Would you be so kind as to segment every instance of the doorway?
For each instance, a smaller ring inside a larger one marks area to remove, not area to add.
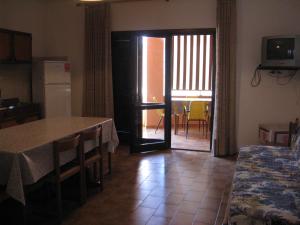
[[[151,151],[161,149],[166,149],[170,148],[170,126],[171,122],[170,97],[170,76],[166,76],[170,73],[170,53],[168,50],[170,46],[170,41],[169,37],[149,35],[138,35],[134,37],[136,43],[133,54],[136,64],[134,64],[132,69],[135,79],[135,96],[133,128],[133,134],[131,144],[132,151],[139,152]]]
[[[119,98],[114,101],[123,103],[122,97],[114,87],[126,86],[126,81],[131,83],[126,91],[127,101],[130,94],[131,106],[126,108],[127,118],[127,124],[131,121],[131,128],[126,127],[130,137],[131,151],[137,152],[170,148],[184,150],[206,151],[210,153],[211,145],[211,131],[214,108],[214,85],[215,63],[215,29],[198,29],[194,30],[177,30],[122,32],[112,32],[114,90]],[[116,115],[122,115],[122,120],[115,119],[118,133],[122,135],[122,129],[119,125],[124,123],[124,114],[119,112],[122,108],[115,105]],[[121,55],[127,55],[125,64],[115,59]],[[122,48],[115,48],[122,43],[127,46],[125,54],[121,52]],[[123,84],[118,83],[121,73]],[[123,75],[129,76],[127,80]]]
[[[214,47],[214,33],[200,33],[196,34],[188,34],[174,35],[172,38],[172,82],[171,84],[172,88],[171,97],[172,95],[173,123],[174,131],[172,137],[172,142],[171,147],[177,149],[182,149],[200,151],[210,151],[211,147],[212,107],[214,101],[213,97],[214,83],[215,48]]]

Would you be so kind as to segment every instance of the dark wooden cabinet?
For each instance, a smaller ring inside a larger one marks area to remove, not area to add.
[[[31,35],[22,33],[15,33],[14,36],[13,40],[14,52],[14,56],[16,61],[19,62],[31,62],[32,54],[32,39]]]
[[[11,60],[12,58],[12,33],[8,31],[1,31],[0,29],[0,62],[7,62]]]
[[[28,33],[26,33],[15,31],[8,30],[4,29],[0,29],[0,63],[31,63],[32,57],[32,35]]]
[[[40,105],[35,103],[23,103],[19,102],[19,99],[15,98],[11,98],[13,99],[4,99],[2,103],[2,106],[0,106],[0,129],[3,128],[11,127],[12,126],[29,122],[36,120],[41,119],[41,116]]]

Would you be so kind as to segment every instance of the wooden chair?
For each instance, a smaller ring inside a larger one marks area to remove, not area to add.
[[[180,117],[181,115],[183,116],[185,112],[184,111],[184,103],[181,101],[172,101],[172,113],[174,116],[174,134],[176,135],[178,134],[179,124]]]
[[[54,157],[54,166],[55,170],[54,181],[56,186],[57,210],[59,223],[62,219],[62,204],[61,187],[61,183],[65,180],[77,174],[80,174],[80,202],[83,203],[84,193],[84,179],[82,167],[83,167],[82,155],[82,148],[80,148],[80,135],[76,135],[78,136],[68,138],[54,142],[54,147],[53,151]],[[68,151],[72,151],[76,150],[77,157],[73,161],[62,166],[60,164],[60,154]]]
[[[81,145],[83,149],[83,166],[84,164],[83,171],[84,175],[87,167],[94,166],[94,174],[96,174],[97,167],[97,163],[99,163],[99,168],[100,186],[101,192],[103,189],[103,165],[102,144],[102,127],[96,127],[96,128],[85,131],[81,133]],[[87,152],[86,151],[85,153],[86,149],[84,149],[85,143],[88,141],[95,141],[96,144],[98,140],[98,145],[93,149]],[[85,194],[84,198],[86,199],[86,192],[86,190],[84,194]]]
[[[289,130],[288,145],[289,147],[293,147],[290,145],[292,145],[293,139],[295,136],[296,135],[297,135],[299,127],[299,120],[300,119],[296,118],[295,122],[290,122],[289,125]]]
[[[207,138],[208,126],[208,116],[206,108],[207,108],[207,103],[205,102],[192,101],[190,106],[190,110],[187,117],[186,124],[186,139],[188,136],[189,126],[189,122],[192,121],[198,121],[199,123],[199,132],[202,124],[203,131],[203,135],[205,131],[205,135]]]
[[[182,104],[183,109],[182,122],[182,127],[185,131],[186,128],[187,118],[190,111],[190,108],[189,108],[191,104],[191,102],[189,101],[186,101],[182,102],[183,106]]]

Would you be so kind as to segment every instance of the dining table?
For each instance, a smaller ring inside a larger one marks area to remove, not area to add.
[[[53,159],[53,143],[56,141],[98,126],[102,126],[102,142],[106,147],[109,154],[114,152],[119,142],[113,119],[109,118],[95,117],[59,117],[55,118],[47,118],[28,123],[15,126],[10,128],[0,129],[0,185],[5,187],[5,191],[7,195],[26,206],[26,201],[24,191],[25,186],[34,184],[54,170]],[[74,159],[76,155],[75,151],[62,153],[60,164],[63,165]],[[94,148],[98,144],[89,142],[85,144],[85,150]]]

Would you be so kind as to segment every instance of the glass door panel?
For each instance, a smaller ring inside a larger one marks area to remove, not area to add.
[[[171,114],[169,104],[170,106],[170,85],[166,85],[170,83],[170,56],[167,50],[170,44],[169,38],[163,37],[159,37],[139,36],[137,39],[137,47],[136,51],[137,55],[136,72],[136,87],[135,118],[134,123],[135,133],[132,143],[132,147],[135,152],[168,148],[170,145],[170,137],[169,133],[171,121],[170,120]]]

